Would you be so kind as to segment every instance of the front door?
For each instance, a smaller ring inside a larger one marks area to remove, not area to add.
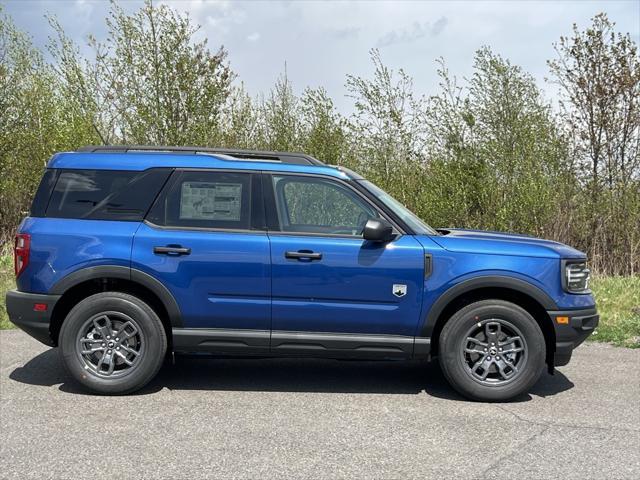
[[[413,236],[398,234],[396,239],[386,244],[364,241],[362,231],[367,219],[382,216],[375,207],[346,181],[318,176],[276,174],[264,176],[268,210],[277,214],[270,220],[269,236],[271,244],[272,284],[272,350],[318,353],[323,350],[351,350],[362,353],[368,349],[393,357],[393,350],[405,355],[413,346],[413,339],[419,320],[424,282],[424,249]]]

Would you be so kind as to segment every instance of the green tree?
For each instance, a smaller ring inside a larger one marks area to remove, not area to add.
[[[572,140],[574,160],[577,168],[576,175],[584,188],[579,203],[582,209],[577,234],[579,243],[586,246],[593,260],[600,270],[615,273],[637,273],[640,267],[640,59],[637,46],[628,34],[615,33],[614,25],[603,12],[594,17],[590,26],[581,32],[574,23],[572,37],[562,37],[555,46],[557,58],[548,62],[553,80],[560,88],[561,98],[560,107]]]
[[[345,120],[337,111],[332,100],[322,87],[316,89],[306,88],[300,102],[301,127],[303,131],[301,149],[305,152],[329,164],[341,164],[348,163],[347,136],[345,129]]]
[[[294,94],[292,85],[287,75],[286,71],[278,78],[275,85],[271,90],[268,96],[260,102],[260,128],[259,144],[267,149],[281,151],[299,150],[301,129],[300,121],[299,98]]]
[[[348,75],[346,83],[348,94],[354,101],[354,112],[349,121],[349,131],[352,153],[355,158],[355,167],[381,186],[393,192],[396,197],[410,207],[420,211],[419,199],[424,185],[417,180],[424,177],[423,165],[425,140],[424,117],[424,99],[415,95],[413,89],[413,79],[401,68],[397,73],[383,64],[379,51],[371,50],[370,55],[374,70],[372,79]]]
[[[26,214],[33,193],[40,180],[46,161],[54,152],[76,147],[77,142],[90,144],[94,134],[90,124],[77,117],[59,88],[58,79],[54,71],[44,60],[41,52],[33,47],[30,38],[16,29],[11,20],[0,11],[0,241],[10,239],[21,218]]]
[[[161,145],[216,144],[221,142],[222,109],[231,91],[231,85],[234,75],[226,61],[227,53],[221,46],[214,54],[209,50],[206,40],[196,41],[194,37],[200,27],[192,25],[188,17],[164,5],[155,6],[151,0],[145,0],[143,7],[129,16],[113,1],[107,22],[108,34],[104,42],[90,36],[89,43],[95,54],[95,61],[82,65],[77,59],[77,50],[54,19],[51,23],[58,33],[57,41],[52,48],[59,72],[79,104],[90,104],[85,110],[96,112],[97,128],[105,132],[103,136],[111,143],[154,144]]]
[[[259,112],[255,101],[251,99],[241,83],[239,86],[233,87],[225,105],[223,110],[222,121],[222,127],[223,145],[228,147],[252,149],[259,148],[261,143],[258,138],[259,132]]]
[[[525,232],[543,236],[554,232],[545,231],[553,216],[557,215],[562,188],[559,183],[563,178],[566,155],[565,144],[548,103],[543,100],[540,90],[531,76],[485,47],[476,53],[473,76],[470,81],[468,106],[473,122],[473,133],[476,137],[477,155],[491,174],[491,181],[486,185],[492,220],[492,226],[502,230]]]
[[[487,48],[476,51],[473,74],[464,86],[460,86],[457,79],[449,73],[441,59],[439,69],[441,93],[430,98],[426,116],[428,131],[428,174],[431,178],[429,189],[425,191],[427,202],[433,209],[438,223],[447,220],[468,226],[552,236],[556,233],[554,223],[559,211],[567,178],[566,145],[551,110],[531,76]]]

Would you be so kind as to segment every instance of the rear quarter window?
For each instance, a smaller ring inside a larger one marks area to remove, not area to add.
[[[63,170],[59,171],[46,211],[46,217],[87,219],[98,220],[115,220],[142,221],[153,201],[171,173],[171,169],[151,169],[144,171],[85,170]]]

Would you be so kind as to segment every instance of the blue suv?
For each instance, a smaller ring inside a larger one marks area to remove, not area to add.
[[[113,395],[134,392],[151,380],[171,352],[250,356],[310,356],[343,359],[427,359],[436,355],[451,386],[470,399],[489,401],[507,400],[530,389],[546,366],[550,371],[569,362],[572,352],[599,323],[594,300],[588,288],[589,274],[584,254],[563,244],[520,235],[457,229],[433,229],[375,185],[346,168],[329,166],[304,154],[185,147],[107,146],[55,154],[50,160],[27,218],[20,224],[15,242],[16,290],[8,292],[6,302],[10,320],[42,343],[59,347],[63,363],[74,378],[94,392]]]

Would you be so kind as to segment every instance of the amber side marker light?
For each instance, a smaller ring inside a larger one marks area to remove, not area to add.
[[[559,324],[569,324],[569,317],[565,316],[559,316],[557,317],[556,318],[556,322]]]

